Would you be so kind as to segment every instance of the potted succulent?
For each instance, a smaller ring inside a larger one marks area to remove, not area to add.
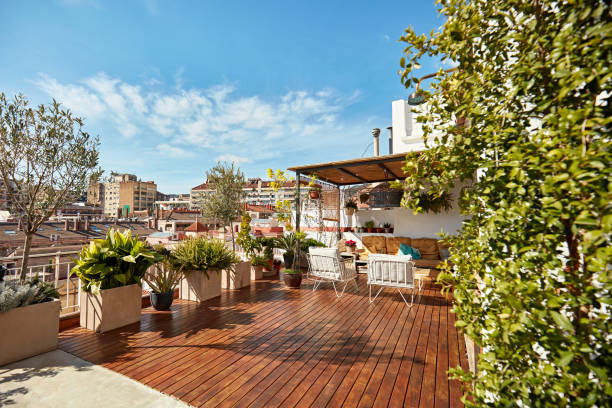
[[[386,223],[382,226],[384,227],[384,232],[387,233],[391,233],[392,231],[391,225],[390,223]]]
[[[52,283],[43,282],[36,277],[29,281],[23,282],[16,281],[0,282],[0,334],[0,366],[16,361],[56,349],[58,343],[59,317],[61,305],[59,299],[59,294]]]
[[[297,237],[295,233],[291,232],[284,235],[276,239],[276,247],[285,251],[283,254],[283,257],[286,269],[290,269],[292,267],[294,259],[297,246]]]
[[[161,262],[149,269],[143,278],[151,289],[149,293],[151,304],[157,311],[169,310],[173,302],[175,290],[183,276],[182,267],[173,264],[170,259],[166,258]]]
[[[374,221],[371,220],[364,223],[364,227],[366,231],[366,232],[370,233],[374,232]]]
[[[99,332],[104,332],[140,321],[142,302],[141,280],[145,275],[148,268],[162,258],[136,236],[132,237],[131,230],[120,231],[110,228],[105,239],[92,240],[89,245],[83,247],[71,272],[78,277],[82,284],[82,291],[80,297],[80,323],[82,327]]]
[[[357,209],[357,205],[355,201],[353,200],[348,200],[345,204],[345,211],[347,215],[348,216],[352,216],[355,212]]]
[[[226,270],[234,271],[235,265],[241,261],[232,250],[227,247],[223,241],[216,239],[207,239],[200,237],[194,237],[182,241],[174,250],[172,254],[177,264],[183,267],[184,276],[180,284],[180,299],[191,300],[201,302],[221,295],[221,271]]]
[[[356,241],[352,240],[348,240],[344,242],[348,252],[355,252],[356,245]]]

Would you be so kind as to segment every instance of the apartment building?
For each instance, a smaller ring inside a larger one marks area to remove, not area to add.
[[[152,181],[143,181],[131,174],[115,175],[113,181],[104,183],[104,199],[103,203],[105,215],[110,216],[128,217],[133,215],[134,211],[141,211],[145,210],[150,211],[154,210],[154,205],[157,195],[157,185]]]
[[[275,192],[272,186],[272,181],[264,180],[260,178],[249,178],[245,187],[246,197],[245,202],[249,204],[258,205],[275,205],[276,201],[289,200],[293,201],[295,196],[295,181],[288,181]],[[202,196],[214,193],[214,186],[206,182],[191,189],[190,200],[190,208],[198,208],[198,203]]]

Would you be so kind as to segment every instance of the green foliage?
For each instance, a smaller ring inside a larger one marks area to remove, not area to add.
[[[72,274],[76,275],[82,282],[84,291],[96,294],[101,290],[109,289],[134,284],[141,284],[141,280],[149,267],[162,258],[136,236],[132,237],[131,230],[120,231],[110,228],[105,239],[92,240],[89,245],[83,247],[79,255],[79,259],[74,259],[75,265],[72,269]]]
[[[274,255],[272,246],[265,246],[263,252],[263,257],[268,261],[273,259]]]
[[[275,200],[275,207],[276,210],[275,217],[281,224],[284,224],[286,230],[290,232],[294,228],[291,222],[292,218],[292,200]],[[272,181],[271,186],[276,193],[279,189],[279,188],[289,181],[294,179],[291,177],[287,176],[285,172],[279,169],[275,171],[269,168],[267,169],[268,176]]]
[[[298,242],[296,232],[285,233],[283,236],[276,238],[276,247],[280,249],[285,250],[288,255],[294,255],[296,251]]]
[[[7,100],[4,93],[0,93],[0,187],[0,191],[7,196],[11,212],[14,216],[23,220],[25,239],[20,279],[25,281],[32,238],[42,224],[61,207],[70,202],[74,201],[85,192],[90,177],[99,173],[97,169],[99,141],[83,130],[83,121],[68,110],[63,110],[57,101],[34,108],[29,107],[27,99],[22,95],[18,95],[11,101]]]
[[[53,283],[41,281],[37,275],[29,281],[23,283],[16,281],[0,282],[0,312],[5,312],[18,307],[22,307],[34,304],[47,302],[60,297],[59,293]]]
[[[447,21],[438,32],[419,36],[409,27],[401,40],[407,43],[406,55],[401,61],[403,82],[408,88],[419,81],[411,75],[423,57],[436,57],[458,65],[458,70],[451,75],[441,71],[426,94],[427,104],[419,106],[429,149],[420,154],[407,155],[404,204],[420,212],[422,191],[427,191],[434,197],[451,191],[458,179],[471,182],[458,197],[462,211],[471,216],[456,237],[448,237],[454,268],[447,267],[439,279],[449,287],[454,287],[454,309],[459,327],[483,348],[476,376],[456,369],[451,373],[467,382],[468,406],[608,406],[612,397],[611,372],[610,324],[612,245],[612,178],[610,125],[612,120],[612,25],[609,1],[553,2],[443,0],[441,12]]]
[[[313,238],[306,238],[300,240],[300,247],[302,251],[307,252],[310,247],[323,247],[327,246],[324,243],[317,240]]]
[[[232,237],[232,244],[234,244],[234,231],[230,224],[241,215],[242,204],[246,196],[244,189],[246,182],[244,174],[241,170],[233,164],[218,162],[216,166],[206,172],[207,181],[216,192],[212,194],[202,196],[198,203],[204,216],[222,220],[225,224],[230,226]]]
[[[357,209],[357,203],[353,200],[347,200],[345,204],[345,208],[350,209],[350,208],[355,209]]]
[[[364,223],[364,227],[367,228],[374,228],[375,226],[375,225],[374,221],[370,220]]]
[[[302,272],[299,270],[289,269],[285,269],[281,272],[284,274],[293,275],[300,275]]]
[[[165,293],[172,292],[178,284],[183,276],[182,267],[176,265],[168,259],[166,259],[156,264],[153,268],[148,270],[143,278],[154,293]]]
[[[429,192],[419,192],[418,199],[418,212],[428,213],[430,212],[436,214],[445,211],[449,211],[452,207],[452,195],[447,191],[443,191],[436,195]]]
[[[269,265],[269,259],[266,259],[264,256],[260,255],[254,255],[249,258],[250,262],[252,266],[264,266]]]
[[[188,274],[194,271],[201,271],[209,278],[208,271],[215,271],[219,274],[221,270],[232,269],[235,263],[240,261],[235,252],[228,248],[223,241],[215,239],[206,239],[202,237],[193,237],[180,242],[172,253],[176,264],[180,265],[183,269],[184,273]]]

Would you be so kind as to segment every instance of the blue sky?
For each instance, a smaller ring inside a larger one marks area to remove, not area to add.
[[[391,125],[391,101],[408,95],[397,74],[404,45],[396,41],[410,24],[419,32],[428,32],[442,25],[433,2],[414,1],[300,1],[144,1],[60,0],[54,1],[1,1],[0,8],[3,23],[0,27],[0,90],[9,96],[21,91],[34,105],[56,99],[84,118],[87,131],[101,138],[101,168],[136,174],[144,180],[155,180],[160,191],[168,193],[185,192],[202,181],[206,170],[218,160],[235,160],[249,177],[265,177],[265,169],[360,157],[371,140],[371,128]],[[423,75],[439,68],[434,63],[422,65]]]

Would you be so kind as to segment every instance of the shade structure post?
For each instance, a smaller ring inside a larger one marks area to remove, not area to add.
[[[300,226],[301,211],[300,194],[300,173],[296,171],[296,195],[295,199],[296,207],[296,227],[297,247],[295,251],[295,255],[294,262],[298,270],[300,267],[300,242],[299,238]]]
[[[341,190],[339,184],[337,187],[338,191],[337,212],[337,238],[339,242],[341,238],[341,225],[340,227],[341,219]]]

